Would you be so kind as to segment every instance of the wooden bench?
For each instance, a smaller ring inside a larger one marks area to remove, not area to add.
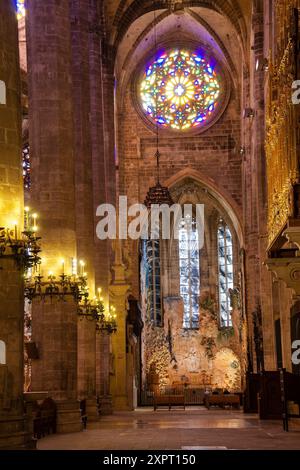
[[[172,406],[182,406],[185,410],[185,398],[183,394],[181,395],[175,395],[170,394],[168,395],[164,394],[160,395],[161,394],[155,394],[154,397],[154,411],[156,411],[159,406],[167,406],[170,412]]]
[[[234,407],[238,409],[240,408],[240,399],[239,395],[229,394],[212,394],[210,395],[206,395],[204,400],[206,408],[209,409],[211,405],[212,406],[218,406],[222,408],[226,407],[224,406],[229,406]]]

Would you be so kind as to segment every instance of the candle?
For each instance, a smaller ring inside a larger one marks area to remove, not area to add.
[[[18,232],[17,225],[16,222],[14,226],[15,237],[16,241],[18,238]]]
[[[35,213],[32,215],[33,219],[33,230],[36,231],[37,227],[36,221],[37,217],[37,214]]]
[[[83,276],[84,274],[84,267],[85,265],[84,261],[80,260],[80,275]]]
[[[65,267],[64,259],[61,260],[62,268],[62,275],[64,275],[64,265]]]
[[[77,275],[77,260],[76,258],[72,258],[72,275],[75,276]]]

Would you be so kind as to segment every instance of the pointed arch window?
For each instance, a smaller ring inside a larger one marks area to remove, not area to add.
[[[223,221],[219,221],[217,237],[218,239],[218,266],[219,288],[219,295],[220,321],[221,327],[232,327],[232,322],[230,312],[230,299],[229,290],[233,288],[233,241],[231,232],[228,226]]]
[[[183,300],[184,309],[183,320],[183,328],[188,329],[199,328],[199,305],[200,283],[200,267],[198,243],[198,233],[194,219],[191,224],[189,220],[183,219],[179,231],[179,263],[180,285],[180,295]]]

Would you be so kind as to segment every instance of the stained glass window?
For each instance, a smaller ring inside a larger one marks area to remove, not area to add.
[[[162,322],[161,284],[160,275],[160,246],[159,239],[155,240],[142,240],[142,260],[141,267],[144,273],[140,273],[145,277],[145,293],[146,297],[145,301],[147,308],[147,318],[151,320],[156,326],[161,326]]]
[[[25,16],[25,0],[16,0],[17,18],[20,19]]]
[[[231,232],[228,226],[221,221],[218,228],[218,257],[219,279],[219,295],[220,317],[220,321],[221,327],[232,327],[232,322],[230,312],[230,300],[229,289],[233,289],[233,244]]]
[[[193,220],[191,224],[188,220],[184,219],[179,230],[179,260],[180,282],[180,294],[183,300],[184,309],[183,322],[183,328],[198,328],[199,324],[199,305],[200,283],[200,268],[198,244],[198,231]]]
[[[31,168],[30,157],[30,153],[29,144],[27,144],[23,147],[22,154],[23,178],[24,186],[26,190],[30,189],[31,184],[30,175]]]
[[[202,53],[176,49],[162,54],[147,67],[143,75],[139,91],[143,110],[150,119],[162,127],[178,130],[185,130],[202,126],[210,120],[216,110],[220,105],[219,101],[221,90],[221,80],[215,68],[215,64]]]

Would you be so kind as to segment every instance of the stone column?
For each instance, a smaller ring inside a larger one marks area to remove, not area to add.
[[[117,320],[117,331],[112,337],[112,350],[114,361],[113,374],[111,380],[111,392],[113,399],[113,406],[115,410],[127,410],[132,409],[132,397],[128,397],[127,380],[127,373],[128,369],[126,348],[127,336],[126,326],[127,308],[127,299],[129,290],[129,286],[126,281],[125,274],[125,269],[122,263],[121,245],[118,240],[115,245],[115,261],[112,268],[113,272],[113,280],[109,288],[110,300],[116,309]]]
[[[34,208],[39,213],[39,232],[42,238],[42,274],[46,280],[49,270],[58,278],[61,271],[61,259],[65,259],[65,273],[70,274],[71,259],[76,257],[75,178],[73,147],[74,137],[71,68],[71,41],[69,0],[46,0],[42,2],[35,0],[29,0],[27,16],[28,75],[29,95],[29,132],[32,163],[32,176],[31,199]],[[77,398],[77,304],[70,295],[65,303],[54,296],[52,300],[42,302],[36,299],[33,302],[32,315],[32,339],[36,342],[39,352],[39,359],[32,360],[32,391],[49,391],[49,396],[57,400],[57,432],[69,432],[81,430],[79,405]]]
[[[100,406],[100,415],[107,415],[112,413],[112,398],[110,394],[110,346],[111,338],[110,334],[106,331],[98,328],[96,332],[96,391]]]
[[[79,400],[86,399],[86,413],[89,421],[94,421],[98,419],[98,410],[96,396],[96,321],[89,315],[79,315],[78,320],[78,396]]]
[[[30,441],[30,436],[27,422],[23,406],[23,329],[24,307],[23,271],[18,265],[17,260],[12,254],[11,250],[7,248],[3,256],[0,255],[0,449],[9,449],[26,447]],[[0,2],[0,153],[0,227],[13,229],[16,224],[19,238],[23,227],[23,187],[21,167],[21,113],[18,44],[16,15],[13,6],[13,2]]]
[[[89,74],[89,43],[90,29],[89,18],[90,0],[70,0],[70,7],[71,37],[71,48],[72,58],[71,62],[74,130],[74,165],[75,177],[76,231],[77,257],[85,261],[85,270],[88,275],[88,285],[91,297],[93,296],[95,287],[94,238],[95,229],[94,229],[93,184],[91,131],[90,111],[91,113]]]
[[[91,129],[92,122],[90,118],[91,109],[90,94],[89,60],[90,36],[90,26],[89,19],[90,11],[93,7],[88,0],[71,0],[70,5],[72,68],[72,79],[74,126],[74,146],[75,180],[76,190],[75,194],[76,214],[76,229],[77,257],[85,262],[85,270],[88,275],[88,284],[90,296],[94,296],[95,288],[95,244],[94,239],[95,230],[94,225],[93,184]],[[89,322],[87,317],[80,317],[78,325],[78,394],[80,399],[86,399],[88,419],[93,421],[98,417],[95,390],[95,322]]]
[[[105,35],[103,21],[102,10],[104,3],[97,0],[90,0],[89,17],[90,21],[89,50],[90,103],[91,140],[92,144],[93,183],[94,213],[95,227],[99,220],[96,216],[96,208],[103,203],[110,203],[115,205],[116,193],[115,147],[114,112],[114,50],[105,43]],[[105,305],[108,305],[108,288],[110,280],[111,252],[111,245],[109,240],[98,240],[95,233],[95,274],[96,286],[102,286]]]

